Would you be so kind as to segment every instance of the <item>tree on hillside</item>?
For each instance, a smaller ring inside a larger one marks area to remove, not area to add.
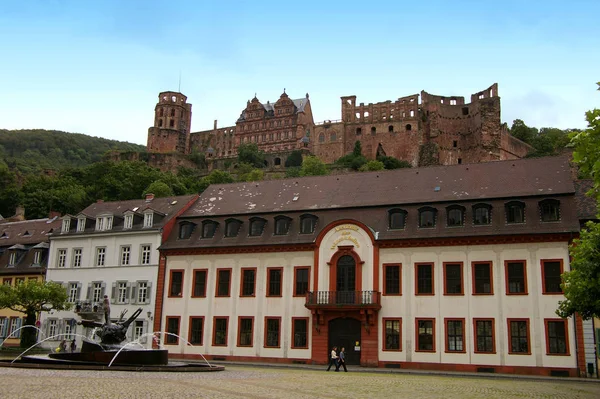
[[[285,162],[285,166],[286,168],[291,167],[300,167],[302,164],[303,159],[302,154],[302,152],[298,150],[295,150],[291,152],[291,153],[287,158]]]
[[[238,165],[236,170],[237,174],[237,181],[242,182],[259,181],[264,179],[264,171],[260,169],[255,168],[253,165],[244,163]]]
[[[238,148],[238,162],[252,165],[258,168],[264,168],[264,152],[260,151],[256,143],[242,143]]]
[[[48,281],[44,282],[35,280],[29,280],[29,281],[17,284],[16,286],[0,285],[0,308],[7,308],[25,314],[25,321],[24,325],[30,325],[35,326],[37,318],[40,312],[47,312],[51,310],[59,311],[71,309],[71,305],[68,301],[68,296],[65,288],[61,285],[57,283]],[[37,331],[32,328],[26,328],[22,330],[20,345],[23,348],[27,348],[33,345],[37,342]]]
[[[588,222],[579,239],[575,240],[570,249],[572,259],[571,264],[571,271],[564,273],[562,286],[566,300],[559,302],[559,308],[556,313],[562,317],[569,317],[578,312],[585,320],[595,316],[600,318],[600,224]],[[574,148],[573,159],[578,165],[582,174],[589,176],[594,182],[594,187],[588,195],[594,196],[596,200],[600,200],[600,108],[586,112],[586,119],[589,126],[586,130],[572,134],[571,144]],[[600,81],[598,85],[600,91]]]
[[[328,171],[327,167],[324,162],[319,159],[318,157],[314,156],[309,156],[304,159],[300,171],[300,176],[314,176],[327,175]]]
[[[173,195],[173,190],[167,184],[160,180],[158,180],[153,182],[144,190],[143,195],[144,196],[147,194],[154,194],[154,196],[158,198],[161,197],[168,197]]]
[[[17,182],[17,177],[15,173],[9,170],[6,164],[0,161],[0,216],[8,217],[13,215],[17,206],[20,204],[21,194]]]
[[[564,130],[553,128],[544,128],[538,129],[534,127],[530,127],[525,124],[523,120],[515,119],[510,130],[511,135],[532,146],[535,149],[529,153],[526,157],[539,157],[559,154],[569,143],[569,136],[573,131],[568,129]]]
[[[359,170],[363,165],[367,163],[367,159],[362,155],[362,145],[360,141],[356,141],[354,148],[352,153],[343,156],[334,162],[335,163],[354,170]]]
[[[230,183],[234,182],[233,176],[229,173],[224,171],[218,170],[214,170],[208,175],[201,179],[200,183],[198,188],[199,192],[205,191],[207,187],[212,184],[219,184]]]

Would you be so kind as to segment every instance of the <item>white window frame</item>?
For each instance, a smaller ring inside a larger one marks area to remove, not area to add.
[[[41,261],[41,255],[42,255],[40,250],[36,250],[34,253],[34,257],[33,262],[34,265],[40,265]]]
[[[106,230],[110,230],[112,229],[113,221],[113,216],[108,216],[106,219]]]
[[[92,289],[91,296],[92,302],[97,303],[101,302],[103,300],[102,293],[103,283],[101,282],[93,282],[92,285]]]
[[[140,338],[144,333],[144,321],[140,320],[136,320],[134,323],[133,334],[133,340],[136,340]]]
[[[70,229],[70,225],[71,219],[69,218],[65,218],[67,219],[63,219],[62,224],[62,233],[68,233]]]
[[[129,215],[125,215],[124,225],[124,229],[131,229],[133,224],[133,214],[127,214]]]
[[[104,229],[104,218],[102,217],[98,217],[96,220],[96,231],[103,231]]]
[[[76,329],[76,324],[74,324],[73,332],[72,330],[71,332],[71,327],[72,327],[71,323],[70,323],[72,319],[65,319],[63,320],[64,326],[64,334],[66,334],[62,336],[63,339],[67,339],[69,340],[75,338],[74,334]]]
[[[72,267],[77,268],[82,266],[82,257],[83,249],[81,248],[73,248],[73,254]]]
[[[9,260],[8,265],[9,267],[14,266],[15,266],[16,260],[16,255],[17,255],[15,251],[12,251],[9,256]]]
[[[96,250],[96,254],[95,265],[98,266],[105,266],[106,262],[106,247],[97,247]]]
[[[152,212],[148,212],[144,213],[144,223],[143,227],[145,228],[149,228],[153,226],[153,219],[154,213]]]
[[[148,302],[148,282],[146,281],[138,281],[136,285],[136,301],[139,305],[140,304]],[[143,297],[142,295],[141,293],[143,293]]]
[[[128,291],[129,285],[127,281],[118,281],[116,284],[116,302],[120,304],[124,304],[128,303],[128,298],[129,294]]]
[[[121,246],[120,251],[120,257],[119,261],[121,266],[126,266],[131,264],[131,246],[127,245],[128,246]]]
[[[143,244],[141,245],[140,258],[140,264],[143,265],[150,265],[151,257],[151,245],[149,244]]]
[[[65,268],[66,266],[67,249],[64,249],[62,248],[57,250],[57,267],[60,268]]]
[[[86,218],[78,218],[77,232],[84,232],[85,230],[85,224]]]
[[[69,283],[68,292],[68,302],[73,303],[74,303],[79,300],[79,294],[78,296],[79,290],[79,283],[75,282],[71,282]]]
[[[48,325],[47,329],[48,337],[50,337],[54,336],[58,334],[58,320],[56,319],[48,319]]]

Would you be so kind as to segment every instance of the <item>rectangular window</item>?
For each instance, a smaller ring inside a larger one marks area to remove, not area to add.
[[[465,320],[463,319],[445,319],[446,335],[446,352],[457,352],[464,353],[466,352],[465,345],[465,332],[464,328]]]
[[[461,263],[443,263],[444,273],[444,295],[463,295],[463,278],[462,274],[463,264]]]
[[[67,250],[65,249],[59,249],[58,252],[57,268],[64,268],[66,265],[66,256]]]
[[[139,304],[143,304],[147,302],[148,302],[149,296],[149,285],[147,281],[138,281],[136,285],[137,297],[137,303]]]
[[[166,318],[167,330],[168,334],[166,334],[165,344],[170,345],[178,345],[179,341],[178,334],[179,336],[179,332],[180,316],[167,316]]]
[[[416,269],[416,295],[434,295],[434,278],[433,273],[434,265],[431,263],[415,263]]]
[[[231,270],[232,269],[217,269],[217,288],[216,297],[230,297]]]
[[[139,320],[135,320],[133,330],[133,339],[136,340],[143,336],[144,332],[144,322]],[[142,342],[146,339],[145,338],[141,340]]]
[[[509,354],[524,354],[528,355],[531,354],[530,350],[529,333],[529,319],[508,319],[509,349]]]
[[[240,296],[243,297],[251,296],[255,296],[256,269],[257,268],[241,268],[242,277],[240,291]]]
[[[16,278],[15,281],[15,285],[23,284],[25,281],[25,279],[23,278]]]
[[[383,351],[402,351],[401,340],[401,333],[402,319],[395,319],[383,318]]]
[[[132,228],[133,220],[133,215],[127,215],[125,216],[124,225],[124,229],[130,229]]]
[[[128,283],[124,281],[121,281],[117,283],[117,299],[117,303],[123,304],[127,303],[128,298],[129,296],[128,292],[129,290]]]
[[[113,218],[114,217],[110,216],[106,218],[106,230],[111,230],[112,228],[113,222]]]
[[[169,297],[182,297],[183,279],[184,270],[170,270],[170,274]]]
[[[72,267],[81,267],[82,261],[82,249],[80,248],[77,248],[73,249],[73,262]]]
[[[206,269],[200,270],[193,270],[193,288],[192,297],[206,297],[206,287],[207,271]]]
[[[3,285],[11,286],[12,284],[12,278],[4,278],[3,281]]]
[[[105,264],[106,247],[98,247],[96,250],[96,266],[104,266]]]
[[[473,319],[474,326],[475,346],[475,353],[495,353],[495,325],[494,319]]]
[[[188,341],[193,345],[203,345],[203,337],[204,317],[198,316],[191,316],[189,320],[190,320],[189,325],[189,334]]]
[[[148,228],[148,227],[152,227],[153,223],[153,213],[145,213],[144,216],[144,223],[143,227]]]
[[[79,298],[79,284],[75,282],[76,283],[69,283],[69,287],[68,292],[69,297],[68,302],[73,303],[75,303]]]
[[[131,248],[130,246],[122,246],[121,249],[120,259],[121,263],[120,264],[124,266],[130,264],[130,260]]]
[[[52,337],[57,335],[58,333],[58,321],[55,319],[52,319],[48,320],[48,337]]]
[[[294,269],[294,296],[305,296],[309,289],[310,268],[306,267],[296,266]]]
[[[562,294],[561,284],[562,282],[561,275],[563,272],[563,262],[560,258],[556,260],[541,260],[542,269],[543,294]]]
[[[303,349],[308,348],[308,332],[309,318],[292,318],[292,349]]]
[[[21,322],[22,319],[17,317],[11,317],[10,320],[9,335],[10,335],[14,338],[20,338],[20,330],[18,333],[17,330],[20,326]]]
[[[282,296],[282,278],[283,268],[267,268],[267,296],[280,297]]]
[[[149,245],[142,245],[141,250],[141,264],[144,265],[148,265],[150,264],[151,250],[151,246]]]
[[[417,318],[415,321],[416,325],[416,339],[417,343],[416,352],[435,352],[435,319],[421,319]]]
[[[70,219],[63,219],[62,224],[62,233],[68,233],[68,232],[70,229]]]
[[[265,339],[264,346],[267,347],[277,348],[280,347],[280,330],[281,318],[279,317],[275,318],[267,317],[265,319]]]
[[[102,231],[104,227],[104,218],[100,217],[96,219],[96,230],[98,231]]]
[[[238,319],[238,341],[237,346],[244,346],[249,347],[253,346],[253,327],[254,317],[246,317],[240,316]]]
[[[472,265],[473,293],[473,295],[493,295],[492,262],[473,262]]]
[[[226,317],[214,317],[213,329],[213,346],[227,346],[227,340],[228,318]]]
[[[35,251],[34,254],[33,265],[40,265],[41,261],[41,251],[37,250],[39,251]]]
[[[507,295],[527,295],[526,263],[524,260],[522,261],[505,261],[506,285],[506,291]]]
[[[8,266],[14,266],[16,263],[16,251],[15,253],[14,251],[10,253],[9,259]]]
[[[102,282],[94,282],[92,286],[92,300],[97,303],[102,301],[103,300],[103,296],[104,286]]]
[[[546,351],[547,355],[570,355],[569,347],[567,327],[568,329],[567,320],[561,319],[545,319],[546,339]]]
[[[401,295],[401,264],[383,264],[384,271],[384,290],[383,295]]]
[[[77,232],[83,232],[85,229],[86,219],[84,218],[80,218],[79,220],[78,218]]]

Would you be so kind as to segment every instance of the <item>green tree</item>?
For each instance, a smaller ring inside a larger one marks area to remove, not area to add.
[[[260,169],[254,168],[254,166],[246,163],[238,165],[237,170],[237,181],[242,182],[259,181],[264,179],[264,172]]]
[[[39,313],[53,310],[58,311],[70,309],[72,304],[68,303],[68,296],[65,288],[61,285],[57,283],[48,281],[44,282],[35,280],[30,280],[13,286],[5,285],[0,285],[0,308],[7,308],[25,314],[25,325],[35,325]],[[32,328],[26,328],[22,330],[20,345],[23,348],[27,348],[33,345],[37,342],[37,331]]]
[[[300,175],[301,167],[290,167],[285,169],[285,177],[287,178],[300,177]]]
[[[405,168],[411,168],[412,166],[409,162],[402,160],[389,156],[380,156],[376,159],[384,164],[384,168],[388,170],[394,169]]]
[[[238,163],[246,163],[252,165],[257,168],[263,168],[265,159],[264,152],[260,151],[256,143],[242,143],[238,148]]]
[[[362,156],[362,146],[361,142],[357,140],[355,143],[354,147],[353,152],[352,154],[356,157]]]
[[[304,159],[300,171],[300,176],[314,176],[327,175],[328,171],[327,167],[324,162],[319,159],[318,157],[314,156],[309,156]]]
[[[143,195],[144,196],[147,194],[154,194],[155,197],[168,197],[173,195],[173,190],[164,181],[158,180],[153,182],[144,190]]]
[[[514,120],[510,130],[511,135],[524,142],[531,145],[535,136],[539,133],[537,128],[530,127],[525,124],[523,120],[519,119]]]
[[[199,192],[205,191],[207,187],[212,184],[219,184],[230,183],[234,182],[233,176],[229,173],[224,171],[218,170],[213,170],[210,174],[201,179],[198,189]]]
[[[15,173],[10,170],[6,164],[0,161],[0,215],[7,217],[13,215],[17,206],[19,205],[21,198],[21,193],[17,183],[17,177]]]
[[[354,148],[352,153],[343,156],[334,162],[339,165],[341,165],[347,168],[350,168],[354,170],[359,170],[363,165],[367,163],[367,159],[362,155],[362,146],[360,141],[356,141]]]
[[[366,163],[360,167],[359,171],[375,171],[384,170],[384,165],[381,161],[375,160],[371,160]]]
[[[568,317],[578,312],[585,320],[595,316],[600,318],[600,223],[587,222],[586,228],[582,230],[579,239],[576,239],[570,249],[571,257],[571,271],[564,273],[562,286],[566,300],[559,302],[558,315],[562,317]],[[581,173],[593,179],[595,187],[587,194],[593,196],[600,201],[600,108],[585,112],[588,128],[580,132],[574,132],[571,136],[571,144],[574,148],[573,159],[579,166]],[[600,91],[600,81],[597,84]]]
[[[285,166],[286,168],[291,167],[300,167],[302,164],[303,159],[302,154],[302,152],[298,150],[293,150],[287,158],[285,162]]]

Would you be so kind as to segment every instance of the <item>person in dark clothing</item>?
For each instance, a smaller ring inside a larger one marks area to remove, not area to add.
[[[329,365],[326,371],[329,371],[333,364],[335,367],[335,371],[339,371],[339,366],[337,352],[337,348],[338,347],[334,346],[331,352]]]
[[[341,365],[343,367],[345,372],[347,372],[347,370],[345,360],[345,349],[343,346],[339,354],[339,361],[338,370]]]

